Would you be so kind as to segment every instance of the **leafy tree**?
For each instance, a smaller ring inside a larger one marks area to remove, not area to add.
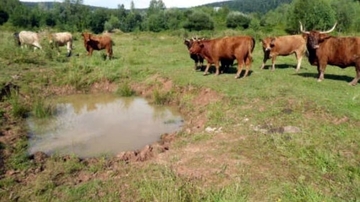
[[[256,18],[252,18],[250,24],[249,23],[249,28],[250,28],[255,31],[261,30],[260,29],[261,26],[260,25],[260,20]]]
[[[194,12],[188,16],[188,20],[185,23],[183,27],[188,30],[192,31],[193,30],[197,31],[204,30],[213,30],[214,28],[214,22],[210,16],[208,14],[203,12],[196,11]]]
[[[16,8],[23,5],[21,3],[19,0],[1,0],[0,2],[0,6],[1,10],[2,10],[8,13],[10,17],[13,13],[14,13]]]
[[[164,12],[161,12],[157,14],[153,14],[148,17],[147,22],[147,26],[149,31],[155,32],[159,32],[167,29],[167,24]]]
[[[251,21],[251,18],[247,15],[244,14],[240,12],[233,12],[229,13],[226,19],[226,26],[229,28],[234,28],[241,27],[245,29],[248,28]]]
[[[147,15],[149,16],[153,14],[157,14],[162,11],[166,9],[165,5],[162,0],[151,0],[150,3],[149,7],[147,11]]]
[[[286,30],[291,33],[299,33],[299,21],[301,21],[304,26],[307,30],[314,30],[312,29],[321,30],[325,30],[333,26],[335,22],[335,12],[331,7],[329,2],[325,0],[294,0],[288,12]]]
[[[165,11],[165,17],[167,25],[167,28],[173,30],[180,28],[181,28],[181,24],[185,19],[183,13],[180,9],[169,9]]]
[[[9,14],[3,10],[0,9],[0,25],[1,25],[8,21],[9,17]]]
[[[90,20],[90,26],[91,30],[95,33],[100,33],[104,31],[104,25],[105,23],[108,19],[108,17],[106,9],[100,8],[102,9],[96,9],[92,14]]]
[[[30,13],[31,13],[30,9],[24,6],[20,5],[21,6],[17,6],[13,11],[13,13],[10,17],[10,22],[16,27],[28,28],[31,26]]]
[[[120,22],[118,18],[116,16],[112,15],[111,17],[110,15],[110,19],[104,23],[104,29],[110,32],[114,29],[116,28],[120,28]]]
[[[350,30],[356,15],[356,10],[355,10],[359,5],[356,3],[346,0],[337,0],[332,2],[332,7],[336,14],[336,21],[338,22],[337,29],[337,30],[342,31]]]

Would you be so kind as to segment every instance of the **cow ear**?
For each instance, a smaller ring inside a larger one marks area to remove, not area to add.
[[[319,42],[322,42],[327,39],[331,37],[330,35],[326,34],[320,34],[319,38]]]

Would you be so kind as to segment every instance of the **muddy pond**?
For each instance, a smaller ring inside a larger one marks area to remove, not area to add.
[[[44,119],[38,119],[30,116],[27,120],[29,131],[29,153],[32,154],[38,151],[44,152],[49,155],[73,155],[84,158],[89,157],[95,157],[103,155],[115,155],[123,151],[127,151],[140,149],[159,140],[161,135],[165,133],[172,133],[181,130],[183,124],[183,120],[179,113],[173,109],[168,107],[150,105],[147,100],[137,97],[124,98],[109,94],[75,95],[58,98],[53,101],[56,105],[56,112],[53,117]]]

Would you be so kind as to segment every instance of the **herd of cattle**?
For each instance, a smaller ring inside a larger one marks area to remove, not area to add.
[[[355,78],[348,84],[356,85],[360,78],[360,37],[338,37],[327,35],[336,28],[336,23],[330,30],[324,31],[320,31],[314,30],[306,32],[300,22],[300,27],[301,35],[292,35],[273,37],[268,37],[261,40],[264,56],[261,69],[263,69],[267,60],[272,58],[272,70],[275,70],[275,60],[277,56],[285,56],[295,54],[297,61],[296,71],[299,71],[303,57],[307,52],[309,63],[314,66],[317,66],[318,74],[318,81],[323,81],[325,69],[328,64],[344,68],[351,66],[355,66],[356,73]],[[247,36],[234,36],[230,37],[226,37],[213,39],[198,39],[200,38],[185,39],[184,43],[187,47],[191,57],[195,62],[195,69],[197,69],[199,61],[202,65],[204,58],[208,63],[205,70],[204,75],[208,74],[208,70],[210,65],[214,64],[216,68],[216,75],[218,75],[221,68],[224,72],[233,62],[236,59],[238,63],[237,73],[235,78],[239,77],[244,65],[247,67],[243,77],[246,77],[252,62],[252,54],[255,44],[254,38]]]
[[[91,56],[94,50],[101,50],[106,49],[107,58],[111,59],[113,55],[113,49],[112,51],[113,42],[110,36],[106,34],[99,36],[94,35],[89,33],[81,33],[84,41],[84,46],[87,52],[87,54]],[[73,35],[69,32],[61,32],[55,33],[48,34],[48,38],[51,48],[56,48],[60,55],[60,46],[66,46],[67,50],[67,56],[69,57],[71,56],[71,52],[73,48]],[[15,39],[18,45],[22,47],[27,46],[32,46],[36,49],[42,49],[42,46],[40,44],[39,34],[35,32],[29,31],[22,31],[14,34]]]
[[[318,74],[318,81],[324,80],[324,72],[328,64],[345,68],[351,66],[355,66],[356,73],[355,78],[348,84],[356,85],[360,78],[360,37],[335,37],[328,34],[336,28],[336,23],[330,30],[324,31],[320,31],[314,30],[306,32],[300,22],[300,27],[301,35],[294,35],[270,37],[261,40],[264,56],[261,68],[263,69],[267,60],[272,58],[272,70],[275,70],[275,60],[277,56],[285,56],[295,54],[297,61],[296,71],[299,71],[303,56],[307,53],[309,63],[314,66],[317,66]],[[210,39],[199,38],[185,39],[184,43],[187,47],[191,57],[195,63],[195,69],[202,65],[205,59],[207,63],[204,75],[208,74],[209,69],[211,65],[215,65],[217,76],[222,72],[227,71],[229,67],[233,65],[235,59],[237,62],[237,72],[235,78],[239,78],[244,66],[246,67],[244,77],[248,75],[253,60],[252,53],[255,47],[255,39],[250,36],[229,36],[220,38]],[[106,34],[98,36],[88,33],[82,33],[84,44],[87,54],[91,56],[94,50],[99,50],[106,49],[107,58],[111,59],[113,55],[113,49],[112,51],[113,42],[110,36]],[[49,42],[52,47],[56,47],[57,51],[60,52],[59,47],[67,45],[67,56],[71,55],[73,39],[71,33],[67,32],[48,34]],[[13,34],[19,46],[29,45],[41,49],[38,33],[29,31],[23,31]]]

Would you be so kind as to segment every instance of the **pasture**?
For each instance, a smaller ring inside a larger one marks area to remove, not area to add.
[[[271,61],[267,62],[265,69],[261,70],[263,55],[259,39],[271,34],[255,33],[244,33],[229,30],[215,33],[134,33],[130,34],[120,33],[111,34],[114,43],[112,60],[104,60],[104,51],[94,51],[92,57],[87,56],[80,33],[74,33],[74,49],[71,57],[66,58],[66,48],[62,46],[60,56],[42,40],[43,50],[21,49],[16,47],[10,32],[0,32],[0,84],[10,81],[20,87],[19,94],[14,93],[0,103],[1,176],[0,183],[0,201],[356,201],[360,200],[360,85],[354,86],[347,85],[355,75],[354,67],[343,69],[329,65],[325,72],[325,81],[316,82],[317,68],[310,65],[304,57],[300,71],[295,73],[296,60],[294,55],[277,58],[275,71],[270,71]],[[27,137],[24,118],[28,112],[44,117],[51,116],[51,106],[50,97],[81,92],[93,93],[98,91],[129,95],[130,90],[152,102],[177,106],[185,118],[185,128],[176,135],[165,152],[158,151],[153,157],[143,162],[126,162],[107,156],[82,161],[74,156],[67,157],[31,158],[26,155]],[[246,78],[234,79],[236,71],[235,64],[230,72],[216,76],[212,74],[203,77],[203,72],[193,70],[194,64],[183,42],[185,34],[212,37],[241,34],[250,34],[256,38],[256,42],[250,74]],[[293,134],[284,128],[296,128]]]

